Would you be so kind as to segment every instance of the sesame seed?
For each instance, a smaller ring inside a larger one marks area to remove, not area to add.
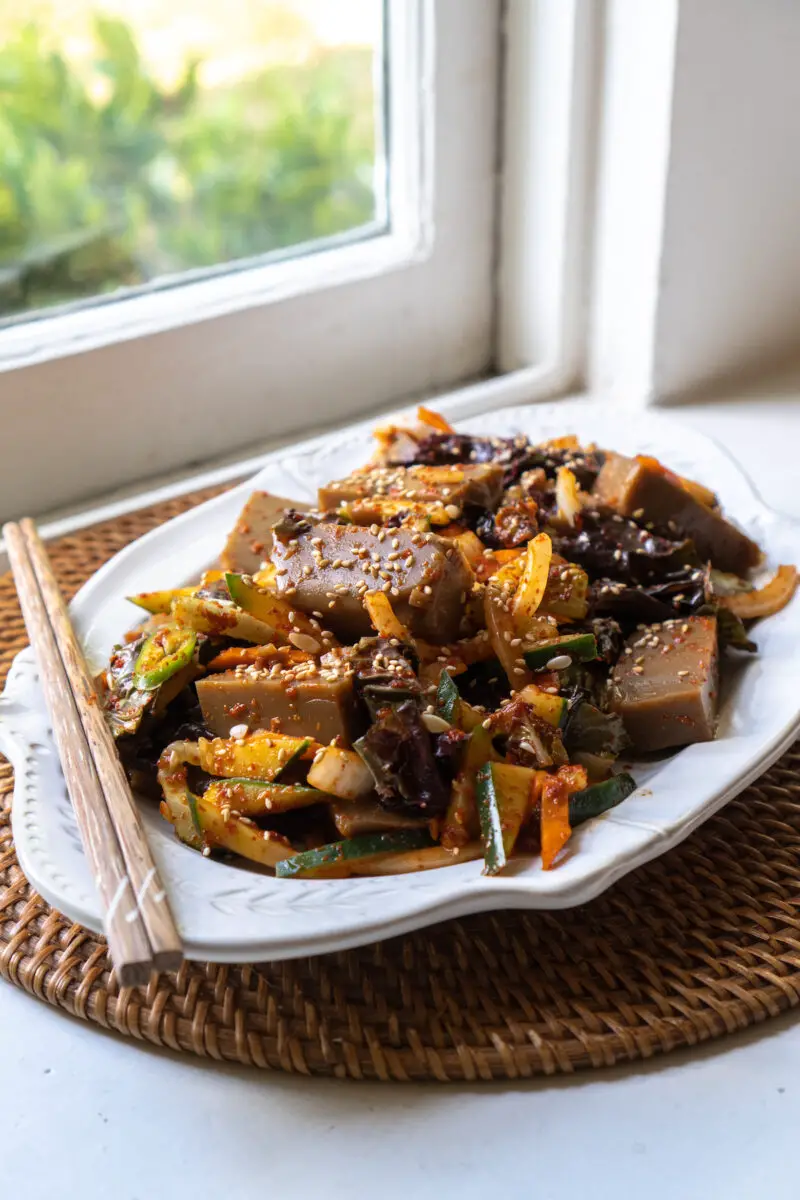
[[[633,673],[640,675],[644,673],[644,668],[641,666],[634,666],[632,669]]]
[[[677,673],[678,677],[682,677],[681,678],[685,677],[689,675],[689,670],[687,669],[683,669],[685,670],[679,670]]]
[[[569,668],[572,664],[572,660],[570,656],[565,654],[557,655],[547,661],[546,665],[547,669],[551,669],[556,670]]]

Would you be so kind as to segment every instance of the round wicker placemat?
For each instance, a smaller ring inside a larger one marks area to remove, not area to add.
[[[405,937],[343,953],[258,967],[187,963],[176,976],[155,977],[147,989],[119,991],[102,940],[50,908],[31,888],[17,864],[10,826],[11,768],[0,764],[0,972],[11,982],[70,1013],[153,1044],[260,1067],[341,1077],[405,1080],[503,1080],[613,1065],[705,1041],[776,1015],[800,1000],[800,742],[776,766],[678,848],[629,876],[588,907],[560,913],[501,913],[449,922]],[[213,493],[205,492],[170,501],[62,539],[50,548],[63,587],[69,593],[128,541]],[[11,580],[0,576],[0,679],[26,639]]]

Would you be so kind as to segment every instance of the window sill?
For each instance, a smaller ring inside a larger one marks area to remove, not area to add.
[[[669,416],[714,438],[746,469],[766,504],[800,518],[800,492],[796,484],[796,456],[793,448],[800,443],[800,366],[778,376],[764,377],[749,386],[669,407]],[[266,454],[298,441],[296,436],[257,442],[248,455],[234,453],[102,494],[92,504],[82,503],[40,514],[38,521],[44,537],[51,539],[194,490],[243,479],[257,472]],[[534,372],[520,372],[480,382],[431,401],[440,411],[480,412],[494,406],[549,399],[559,390],[557,379],[544,376],[537,382]],[[340,422],[307,430],[305,441],[320,439],[352,422]],[[373,411],[362,423],[367,427],[400,413],[397,409]],[[609,396],[587,394],[581,397],[589,403],[614,403]],[[8,564],[0,541],[0,565],[4,571]]]

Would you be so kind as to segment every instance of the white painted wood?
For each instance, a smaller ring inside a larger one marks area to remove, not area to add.
[[[796,134],[800,92],[797,56],[800,45],[800,7],[790,0],[609,0],[605,26],[603,107],[596,226],[596,253],[587,387],[611,393],[619,403],[634,405],[689,398],[724,382],[730,383],[798,355],[797,331],[800,314],[800,240],[796,213],[800,184],[800,142]]]
[[[800,196],[800,70],[800,7],[795,0],[683,0],[678,27],[669,173],[667,183],[654,368],[654,392],[662,397],[678,397],[767,368],[776,361],[800,354],[800,228],[797,209]]]
[[[604,83],[601,120],[595,240],[595,267],[587,373],[588,386],[613,394],[618,403],[640,405],[652,397],[655,335],[664,215],[663,206],[668,166],[675,41],[680,0],[608,0],[604,38]]]
[[[589,193],[593,179],[601,42],[600,8],[590,0],[511,0],[506,7],[502,193],[499,240],[498,319],[498,368],[509,373],[534,366],[558,369],[563,380],[574,383],[583,373],[585,344],[585,301],[591,240]]]
[[[395,140],[403,151],[397,169],[407,180],[407,210],[417,215],[419,238],[397,258],[397,236],[341,251],[361,261],[352,282],[315,257],[297,264],[298,271],[312,274],[319,267],[319,286],[292,295],[279,291],[237,311],[203,312],[203,319],[160,332],[138,330],[135,338],[48,359],[46,345],[31,366],[0,372],[0,408],[5,415],[4,470],[0,478],[0,512],[4,517],[50,508],[225,451],[344,418],[416,392],[427,393],[486,371],[492,354],[492,287],[499,26],[500,0],[404,0],[391,8],[421,14],[407,41],[413,70],[408,66],[394,104],[407,129],[419,118],[418,137]],[[154,306],[180,305],[177,291],[152,300]]]

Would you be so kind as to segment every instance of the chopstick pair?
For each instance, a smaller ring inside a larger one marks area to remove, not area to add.
[[[5,524],[3,531],[26,627],[38,662],[41,681],[68,790],[76,816],[81,838],[101,899],[108,947],[122,987],[146,984],[153,970],[176,970],[184,958],[180,938],[143,829],[142,823],[87,665],[43,545],[32,520]]]

